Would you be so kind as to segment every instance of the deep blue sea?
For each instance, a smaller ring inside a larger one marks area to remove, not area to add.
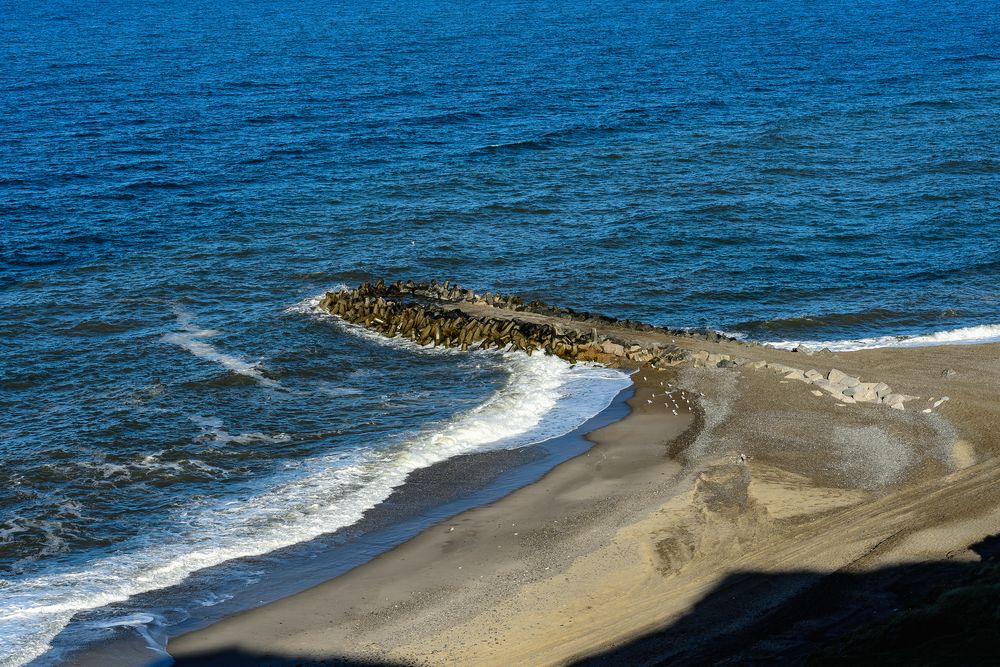
[[[370,279],[441,279],[674,327],[707,328],[785,345],[804,340],[839,347],[997,339],[1000,330],[1000,2],[613,2],[364,2],[0,0],[0,665],[22,665],[72,630],[77,643],[113,627],[149,628],[171,622],[136,596],[180,584],[207,567],[228,574],[182,598],[205,609],[261,585],[244,560],[352,526],[417,471],[458,454],[520,448],[573,430],[609,405],[628,382],[621,373],[520,355],[443,353],[379,340],[316,314],[309,304],[326,290]],[[174,604],[174,619],[194,612]]]

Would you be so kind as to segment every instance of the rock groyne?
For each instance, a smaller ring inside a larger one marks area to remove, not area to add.
[[[346,321],[391,337],[401,336],[419,344],[468,349],[510,349],[554,355],[569,361],[596,361],[612,365],[672,365],[688,359],[690,353],[675,345],[654,344],[638,345],[626,332],[648,332],[658,330],[647,324],[547,305],[540,301],[526,302],[517,296],[488,292],[482,294],[445,282],[415,283],[411,281],[387,284],[381,279],[374,283],[365,283],[354,289],[326,293],[319,303],[321,309]],[[598,334],[597,326],[605,330],[609,327],[622,330],[622,336]]]
[[[548,305],[539,300],[526,301],[517,296],[488,292],[482,294],[450,283],[401,281],[388,284],[381,279],[350,289],[325,293],[318,306],[327,313],[391,338],[403,337],[419,344],[463,349],[502,349],[554,355],[571,362],[591,361],[615,367],[674,366],[685,363],[697,367],[742,367],[748,370],[768,369],[785,377],[783,381],[798,380],[814,387],[813,395],[828,395],[842,404],[873,403],[904,410],[904,403],[918,397],[896,393],[882,382],[865,382],[832,368],[826,375],[814,369],[807,370],[759,358],[766,348],[754,343],[743,343],[716,333],[703,333],[665,329],[631,320],[620,320],[607,316]],[[722,354],[719,342],[727,343],[726,350],[738,350],[749,356]]]

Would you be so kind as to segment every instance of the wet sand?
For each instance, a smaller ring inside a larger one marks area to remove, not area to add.
[[[891,349],[811,355],[700,340],[699,348],[826,371],[833,367],[918,397],[901,412],[882,405],[844,405],[770,371],[743,367],[639,370],[631,415],[590,435],[596,446],[494,504],[465,512],[342,576],[284,600],[251,610],[170,641],[168,649],[181,665],[332,663],[343,661],[406,664],[563,664],[589,658],[619,664],[734,661],[808,655],[818,635],[828,640],[893,609],[869,594],[822,613],[811,611],[823,577],[874,572],[908,563],[961,562],[980,558],[967,547],[1000,530],[1000,350],[1000,345]],[[797,619],[786,623],[779,638],[755,631],[761,622],[794,607]],[[683,387],[694,411],[674,408],[666,383]],[[935,409],[931,400],[950,397]]]

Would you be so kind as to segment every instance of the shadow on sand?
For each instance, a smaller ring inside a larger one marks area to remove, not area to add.
[[[922,562],[857,573],[739,573],[729,576],[682,618],[665,628],[575,663],[579,666],[656,664],[677,665],[866,665],[1000,665],[1000,536],[993,536],[970,547],[982,560]]]
[[[764,573],[749,572],[730,575],[676,623],[599,654],[580,659],[574,664],[583,666],[606,665],[817,665],[1000,665],[1000,536],[989,538],[971,547],[982,560],[915,563],[857,573],[824,574],[812,572]],[[179,667],[222,666],[313,667],[391,665],[383,662],[361,662],[332,657],[326,659],[294,658],[228,651],[178,660]]]

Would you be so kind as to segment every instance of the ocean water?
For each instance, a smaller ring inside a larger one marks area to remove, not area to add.
[[[802,340],[838,348],[996,340],[1000,335],[1000,2],[466,2],[80,2],[0,2],[0,665],[18,665],[43,654],[57,634],[114,625],[147,628],[147,615],[115,605],[231,562],[236,577],[197,602],[207,607],[255,581],[238,573],[240,561],[351,526],[417,472],[457,454],[522,448],[571,431],[606,407],[628,382],[622,374],[532,356],[442,352],[382,341],[314,313],[313,302],[325,290],[370,279],[442,279],[669,326],[716,329],[785,346]]]

